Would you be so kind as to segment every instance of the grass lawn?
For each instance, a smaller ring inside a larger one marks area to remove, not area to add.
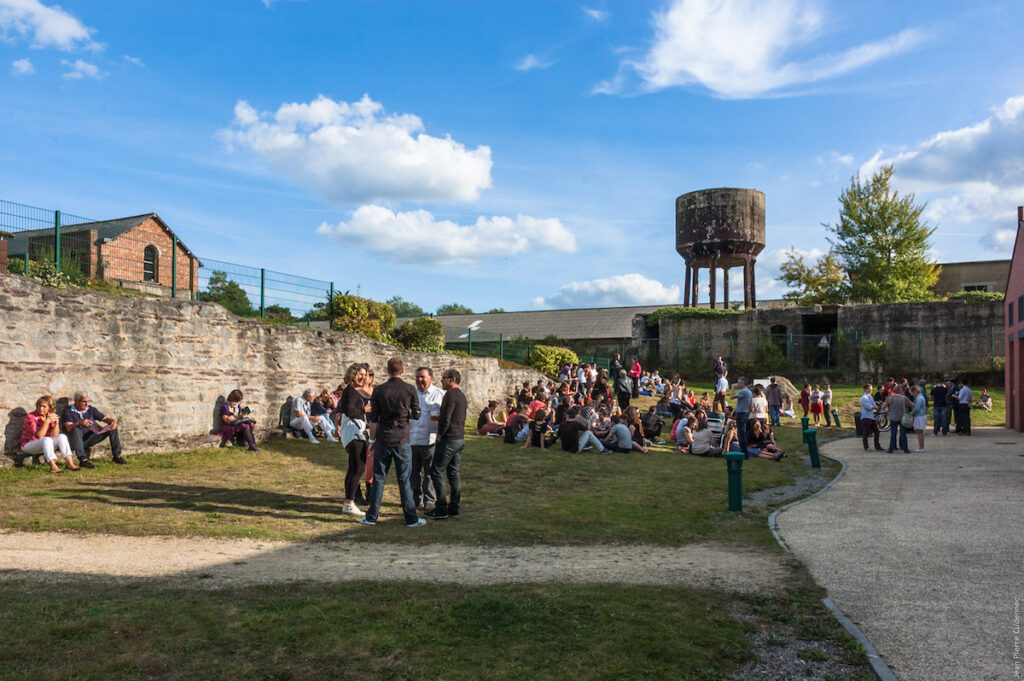
[[[371,531],[341,513],[341,496],[347,456],[341,446],[326,443],[316,446],[295,438],[266,444],[256,455],[234,448],[212,448],[174,454],[132,456],[128,467],[99,461],[97,470],[50,475],[44,466],[0,470],[0,526],[8,529],[176,535],[235,536],[296,540],[343,536],[369,541],[450,542],[496,545],[533,544],[649,543],[674,546],[709,539],[749,543],[768,548],[776,546],[765,526],[766,510],[734,515],[727,512],[727,475],[724,461],[680,454],[667,445],[655,445],[648,454],[568,454],[557,447],[546,451],[503,444],[500,438],[469,436],[461,470],[464,483],[462,516],[458,522],[432,524],[428,532],[408,533],[402,522],[393,470],[385,491],[384,521]],[[744,465],[744,489],[746,493],[785,484],[804,471],[804,464],[794,455],[778,463],[753,459]],[[798,428],[786,427],[779,431],[780,446],[793,453],[799,446]]]
[[[850,665],[848,679],[870,680],[860,647],[838,627],[817,600],[822,596],[816,589],[797,587],[786,597],[736,597],[720,592],[684,588],[575,585],[501,586],[468,588],[448,585],[360,583],[341,585],[285,585],[267,589],[231,589],[189,592],[133,583],[126,586],[90,584],[85,588],[14,581],[0,583],[0,608],[9,637],[0,650],[0,679],[24,681],[114,679],[411,679],[568,679],[617,681],[621,679],[728,679],[738,665],[752,657],[746,635],[764,628],[775,632],[787,628],[800,641],[828,642],[838,662]]]

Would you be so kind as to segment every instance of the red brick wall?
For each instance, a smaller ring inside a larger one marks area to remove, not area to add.
[[[1024,241],[1021,237],[1021,232],[1024,227],[1024,207],[1018,207],[1018,223],[1017,234],[1004,301],[1006,352],[1005,376],[1006,396],[1006,426],[1018,432],[1024,432],[1024,321],[1024,312],[1021,308],[1024,301]]]
[[[153,246],[158,250],[156,283],[169,289],[172,284],[172,237],[151,217],[132,230],[102,245],[100,251],[103,264],[103,278],[108,279],[119,279],[128,282],[144,282],[144,251],[149,246]],[[177,251],[177,289],[182,297],[187,295],[186,291],[198,289],[198,266],[189,255],[179,241]]]

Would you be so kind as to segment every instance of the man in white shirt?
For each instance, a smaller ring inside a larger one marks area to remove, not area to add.
[[[415,381],[421,414],[421,418],[410,421],[410,440],[412,451],[412,464],[410,480],[416,507],[422,505],[426,511],[433,510],[436,500],[436,494],[429,474],[433,460],[440,407],[444,396],[444,390],[432,384],[432,370],[428,367],[419,367],[415,373]]]
[[[962,435],[971,435],[971,407],[973,400],[973,392],[969,387],[965,380],[957,394],[958,402],[958,416],[955,433]]]
[[[311,407],[314,396],[314,392],[311,388],[307,388],[300,397],[293,401],[292,418],[289,425],[294,429],[301,430],[306,434],[309,441],[314,444],[319,444],[313,433],[313,421],[317,422],[327,435],[328,440],[332,442],[339,442],[333,435],[333,425],[327,417],[323,415],[315,418],[311,416]]]
[[[864,393],[860,399],[861,409],[860,417],[862,426],[862,436],[863,446],[865,450],[869,450],[868,441],[869,434],[873,434],[875,450],[881,450],[879,439],[879,432],[876,421],[875,412],[876,402],[871,391],[873,387],[870,383],[863,386]]]
[[[720,413],[724,413],[726,405],[726,394],[729,390],[729,386],[727,378],[728,372],[726,369],[718,378],[716,382],[714,401],[712,407],[715,412]]]

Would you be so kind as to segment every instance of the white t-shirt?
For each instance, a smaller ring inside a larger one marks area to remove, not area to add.
[[[750,413],[750,418],[757,419],[766,419],[768,407],[767,399],[764,397],[755,396],[751,402]]]
[[[718,379],[715,389],[717,393],[726,393],[729,388],[728,380],[723,376]]]
[[[424,392],[420,392],[418,388],[416,389],[421,415],[420,419],[410,420],[410,444],[420,446],[434,444],[436,440],[437,422],[432,420],[431,416],[438,416],[445,391],[433,384]]]

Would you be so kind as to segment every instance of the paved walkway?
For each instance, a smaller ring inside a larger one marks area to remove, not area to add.
[[[901,681],[1016,681],[1024,678],[1024,668],[1014,668],[1015,641],[1021,647],[1020,622],[1024,584],[1024,437],[1009,429],[976,429],[971,437],[927,435],[925,454],[890,454],[862,450],[860,440],[843,440],[827,445],[824,452],[847,461],[847,473],[829,492],[780,514],[778,524],[781,536],[843,611],[858,624]],[[1018,647],[1018,664],[1024,651]]]

